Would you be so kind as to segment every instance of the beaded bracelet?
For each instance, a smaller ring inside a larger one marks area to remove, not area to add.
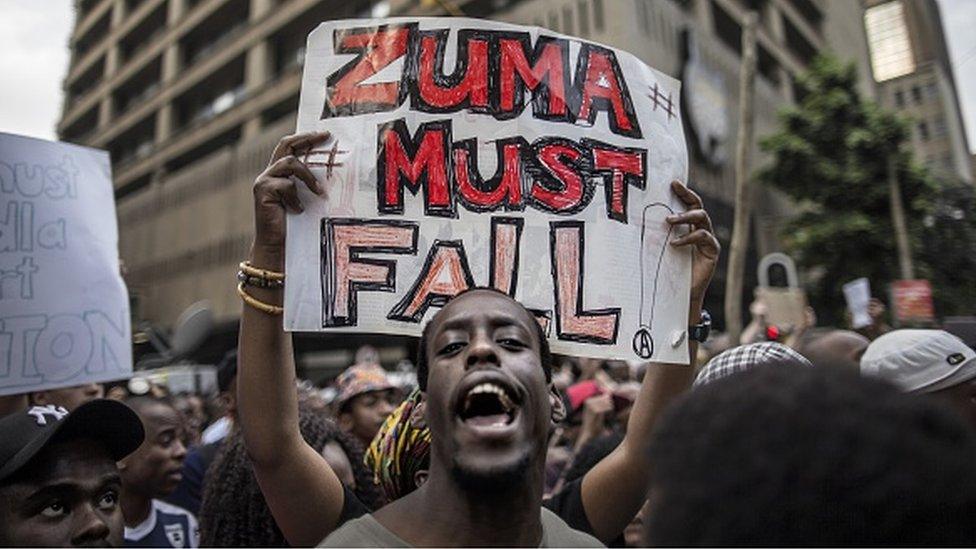
[[[279,289],[283,287],[285,277],[284,273],[254,267],[247,261],[239,263],[239,270],[237,276],[238,281],[244,286],[250,286],[269,289]]]
[[[283,312],[283,307],[269,304],[261,301],[248,294],[244,288],[244,282],[238,284],[237,291],[244,303],[253,308],[270,315],[281,315]]]

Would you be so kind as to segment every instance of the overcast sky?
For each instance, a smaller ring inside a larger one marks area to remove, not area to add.
[[[61,85],[68,63],[68,38],[74,19],[72,0],[0,0],[0,72],[3,76],[0,86],[0,131],[50,139],[55,139],[55,125],[61,113],[62,101]],[[971,150],[976,151],[976,19],[976,0],[938,0],[940,5]]]

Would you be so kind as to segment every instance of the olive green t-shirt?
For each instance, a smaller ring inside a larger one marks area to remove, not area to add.
[[[335,531],[320,543],[319,547],[410,547],[409,545],[378,522],[370,513],[359,518],[350,521]],[[596,538],[571,528],[559,517],[547,509],[541,507],[541,518],[543,533],[540,547],[605,547]]]

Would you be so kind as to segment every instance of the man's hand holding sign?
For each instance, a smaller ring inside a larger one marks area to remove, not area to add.
[[[250,298],[284,310],[286,329],[420,334],[421,328],[452,296],[474,286],[490,286],[524,304],[548,336],[553,351],[586,356],[636,358],[632,339],[644,328],[654,341],[652,359],[622,445],[583,478],[582,500],[594,534],[605,541],[620,533],[643,502],[646,473],[644,454],[654,420],[670,399],[690,385],[694,343],[686,337],[688,322],[696,323],[720,250],[699,197],[682,184],[687,165],[679,116],[632,89],[657,86],[677,92],[677,83],[622,52],[564,37],[540,35],[540,30],[463,19],[324,23],[310,36],[299,118],[301,133],[282,139],[254,186],[256,231],[250,266],[289,273],[283,297],[280,288],[246,288]],[[277,317],[247,305],[242,316],[239,389],[241,423],[258,479],[279,526],[292,544],[316,543],[338,525],[346,496],[333,471],[299,436],[291,345]]]

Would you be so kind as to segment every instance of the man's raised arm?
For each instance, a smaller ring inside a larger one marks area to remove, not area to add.
[[[668,404],[690,387],[693,380],[697,343],[689,338],[690,365],[649,363],[638,396],[633,406],[624,439],[618,447],[585,475],[582,482],[582,498],[584,510],[596,536],[606,544],[617,537],[641,508],[645,499],[649,476],[648,449],[654,424]],[[669,216],[666,221],[672,225],[690,224],[692,230],[686,235],[672,241],[671,245],[677,247],[691,246],[693,250],[692,283],[688,323],[697,324],[700,320],[705,293],[715,270],[721,247],[712,232],[711,222],[699,196],[680,183],[672,182],[672,190],[688,207],[686,212]]]
[[[299,430],[294,358],[290,335],[284,332],[281,315],[284,289],[246,285],[239,337],[238,412],[247,451],[252,461],[256,477],[274,518],[288,542],[294,546],[316,545],[336,527],[344,502],[342,485],[323,457],[305,442]],[[309,133],[284,137],[276,146],[268,167],[257,178],[254,184],[255,236],[248,261],[251,267],[279,273],[284,271],[286,212],[298,213],[302,211],[295,184],[303,184],[319,195],[325,191],[297,155],[329,137],[327,133]]]

